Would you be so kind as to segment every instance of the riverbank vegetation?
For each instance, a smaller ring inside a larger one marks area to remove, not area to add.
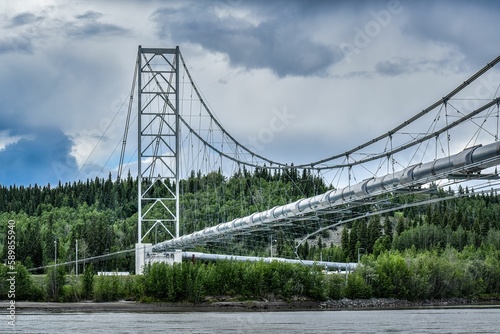
[[[197,262],[185,262],[171,266],[164,264],[155,264],[147,268],[144,275],[111,276],[96,276],[91,264],[81,276],[65,274],[62,267],[49,269],[46,275],[30,275],[21,264],[16,267],[16,281],[19,300],[52,301],[71,302],[84,300],[105,301],[130,300],[145,302],[182,302],[197,303],[215,301],[222,297],[234,300],[292,300],[304,298],[311,300],[343,299],[395,298],[411,301],[456,298],[479,299],[500,297],[500,251],[489,248],[466,247],[462,252],[449,247],[442,251],[418,251],[411,249],[403,251],[385,251],[377,256],[373,255],[365,256],[362,265],[348,275],[336,272],[325,273],[320,266],[313,267],[277,262],[241,262],[225,261],[209,263]],[[7,299],[7,267],[2,265],[0,272],[0,299]]]
[[[355,262],[360,255],[362,265],[350,274],[325,273],[320,266],[313,268],[277,262],[267,263],[222,262],[210,263],[188,261],[174,266],[154,265],[141,276],[96,276],[97,271],[134,271],[133,253],[124,254],[102,261],[80,266],[80,276],[75,276],[74,267],[49,268],[31,273],[25,269],[74,260],[77,239],[80,259],[133,248],[137,238],[137,181],[130,176],[123,180],[99,179],[50,186],[0,187],[0,220],[6,232],[8,220],[16,221],[16,299],[52,301],[71,301],[84,300],[109,301],[122,299],[197,303],[225,296],[242,300],[279,298],[287,300],[302,298],[317,300],[348,298],[398,298],[412,300],[451,298],[480,298],[500,295],[500,199],[494,191],[486,195],[475,195],[472,190],[459,188],[458,192],[467,196],[362,219],[347,224],[336,232],[341,234],[337,240],[331,237],[334,231],[327,231],[301,245],[296,251],[290,241],[276,234],[275,256],[296,257],[295,250],[302,259]],[[324,192],[329,188],[320,178],[306,171],[300,173],[292,168],[287,171],[272,173],[262,168],[251,172],[243,170],[228,178],[218,173],[203,175],[192,173],[191,177],[182,181],[182,232],[189,232],[304,197]],[[253,240],[251,245],[242,242],[231,246],[230,253],[269,256],[269,240],[265,236],[260,240]],[[0,299],[7,299],[8,268],[0,264]],[[3,233],[0,247],[2,260],[8,253],[6,238],[8,233]],[[411,196],[444,196],[454,193],[449,190],[430,195],[406,195]],[[402,195],[394,201],[407,200]],[[213,252],[218,249],[198,249]]]

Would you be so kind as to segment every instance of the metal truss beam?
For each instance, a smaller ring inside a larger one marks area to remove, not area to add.
[[[178,135],[180,127],[179,106],[179,48],[143,48],[139,45],[138,52],[137,77],[138,95],[138,237],[136,249],[145,249],[141,245],[153,242],[151,232],[156,231],[158,227],[167,231],[166,236],[179,237],[179,162],[180,140]],[[144,262],[144,252],[136,251],[136,273],[141,273]]]

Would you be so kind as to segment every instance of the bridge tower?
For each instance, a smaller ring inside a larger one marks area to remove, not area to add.
[[[180,251],[168,253],[153,253],[152,248],[152,243],[157,242],[158,232],[163,240],[179,236],[179,155],[180,147],[179,86],[180,53],[179,48],[143,48],[139,45],[137,58],[138,114],[138,237],[136,248],[135,273],[139,274],[143,273],[144,265],[149,262],[181,262],[181,255]]]

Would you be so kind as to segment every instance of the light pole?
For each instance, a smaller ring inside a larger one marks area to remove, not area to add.
[[[78,241],[76,238],[75,242],[76,241],[76,258],[75,271],[77,277],[78,275]]]
[[[105,265],[105,271],[109,270],[107,268],[108,256],[106,256]],[[105,252],[106,255],[109,254],[109,249],[107,248],[106,247]]]
[[[358,264],[360,261],[360,250],[364,250],[364,248],[358,248]]]
[[[55,260],[55,264],[57,264],[57,238],[54,238],[54,243],[55,247],[54,245]]]

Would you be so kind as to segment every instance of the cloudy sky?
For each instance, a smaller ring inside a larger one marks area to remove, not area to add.
[[[115,171],[120,150],[114,151],[120,142],[125,122],[127,96],[130,90],[138,44],[147,47],[179,47],[192,75],[220,121],[235,138],[248,144],[264,129],[270,127],[279,113],[289,115],[271,139],[254,145],[257,153],[282,162],[310,162],[347,150],[388,130],[439,99],[480,68],[500,54],[500,5],[491,1],[296,1],[292,0],[262,1],[229,0],[195,1],[114,0],[104,1],[23,0],[0,2],[0,185],[52,184],[96,177],[106,177],[110,169]]]

